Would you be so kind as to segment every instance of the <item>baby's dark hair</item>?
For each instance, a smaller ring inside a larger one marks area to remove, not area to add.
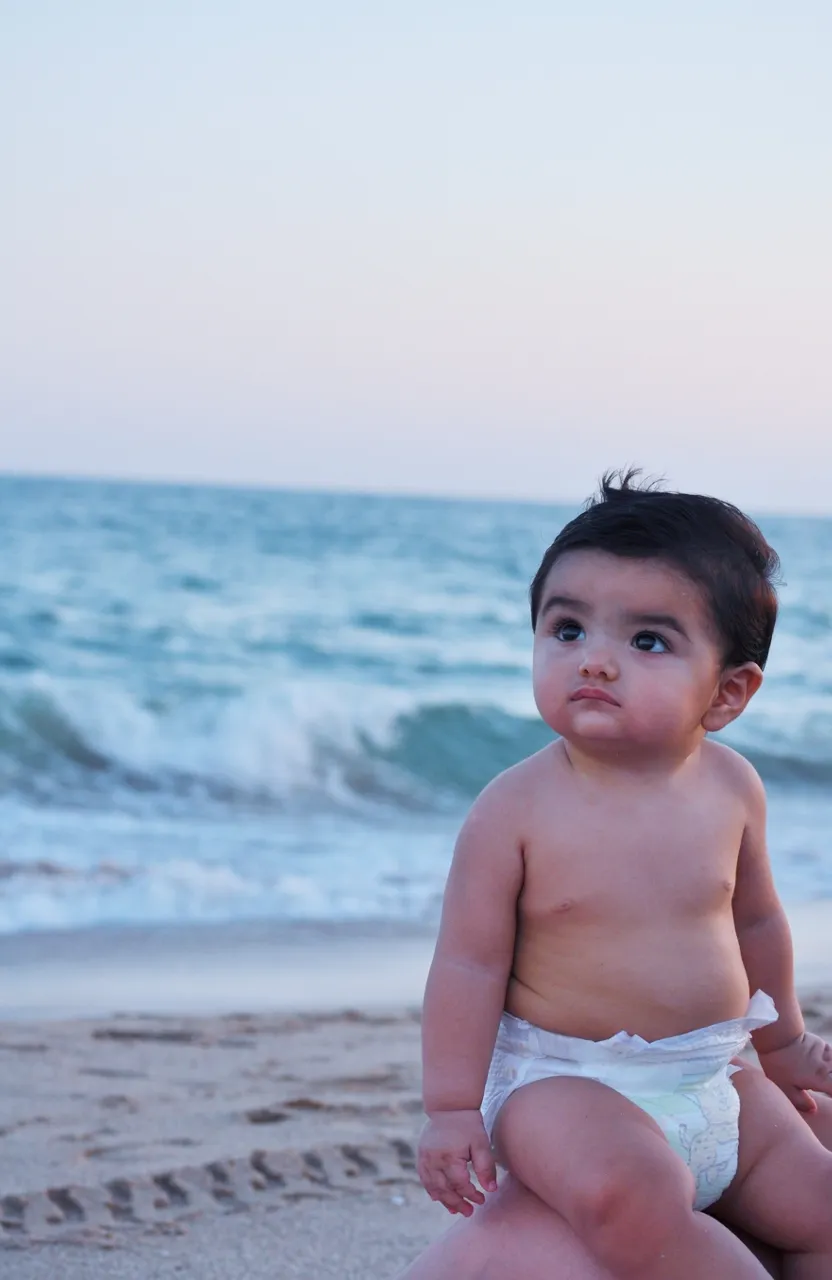
[[[639,472],[633,468],[625,472],[608,472],[603,477],[598,495],[588,501],[583,511],[563,528],[545,553],[530,587],[531,623],[535,628],[545,581],[554,563],[569,550],[598,550],[622,557],[660,560],[685,573],[702,591],[723,646],[723,660],[726,667],[752,662],[765,667],[777,615],[776,582],[780,561],[754,522],[732,505],[713,497],[665,491],[655,483],[637,484]]]

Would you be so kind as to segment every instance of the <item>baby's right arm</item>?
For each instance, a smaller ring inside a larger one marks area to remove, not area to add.
[[[479,1110],[513,959],[517,899],[524,879],[516,776],[513,771],[495,780],[476,801],[459,835],[446,887],[439,936],[426,987],[422,1024],[424,1108],[429,1118],[420,1146],[419,1173],[428,1192],[453,1212],[472,1213],[470,1201],[483,1202],[468,1178],[468,1161],[472,1162],[480,1182],[489,1190],[496,1186],[496,1171]]]

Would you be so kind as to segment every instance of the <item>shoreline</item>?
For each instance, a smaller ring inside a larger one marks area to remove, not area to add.
[[[335,1011],[352,1008],[396,1010],[420,1005],[436,930],[401,922],[310,923],[261,920],[212,924],[132,926],[32,932],[0,936],[0,1021],[76,1018],[114,1014],[227,1014],[240,1011],[281,1013]]]
[[[229,1014],[243,1009],[252,1013],[335,1012],[347,1009],[398,1010],[420,1006],[437,927],[403,921],[303,922],[249,920],[218,923],[101,926],[0,935],[0,1024],[9,1020],[65,1019],[114,1014]],[[832,985],[832,899],[786,908],[794,940],[796,985],[800,992]]]

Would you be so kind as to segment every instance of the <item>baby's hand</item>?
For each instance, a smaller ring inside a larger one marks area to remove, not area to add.
[[[417,1169],[422,1183],[432,1200],[439,1200],[452,1214],[459,1213],[467,1217],[473,1213],[473,1204],[483,1204],[485,1198],[470,1180],[468,1165],[470,1161],[480,1183],[487,1191],[496,1190],[496,1168],[480,1112],[476,1110],[457,1110],[434,1113],[423,1130],[419,1145]]]
[[[832,1047],[816,1035],[805,1031],[793,1041],[782,1048],[759,1054],[760,1063],[765,1073],[786,1095],[800,1112],[811,1113],[817,1109],[817,1103],[806,1090],[821,1092],[832,1096]]]

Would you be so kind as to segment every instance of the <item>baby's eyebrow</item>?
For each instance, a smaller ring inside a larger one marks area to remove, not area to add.
[[[554,595],[548,597],[540,612],[541,617],[554,608],[563,608],[575,610],[580,610],[585,612],[589,610],[589,605],[585,602],[573,597],[564,595]]]
[[[626,623],[635,625],[663,627],[675,631],[687,640],[689,636],[683,626],[673,615],[657,613],[635,613],[629,612],[624,615]]]

